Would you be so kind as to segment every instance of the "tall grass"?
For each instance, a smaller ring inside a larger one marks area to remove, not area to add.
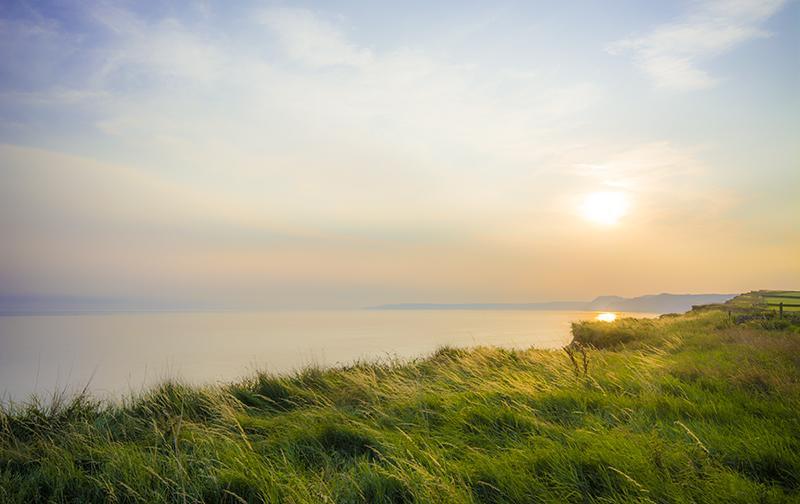
[[[580,323],[574,326],[575,343],[586,356],[576,353],[577,368],[564,351],[443,348],[427,358],[406,362],[357,363],[338,369],[309,368],[291,376],[261,374],[225,387],[199,388],[171,382],[117,404],[97,402],[86,395],[8,408],[0,413],[0,502],[465,502],[796,502],[800,500],[800,332],[797,324],[767,329],[756,320],[736,325],[723,310],[705,310],[662,319]]]

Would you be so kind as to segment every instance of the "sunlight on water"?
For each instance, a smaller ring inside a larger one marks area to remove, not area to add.
[[[596,316],[596,320],[601,321],[607,322],[611,322],[615,321],[617,317],[616,313],[610,312],[602,312],[604,313],[600,313]]]
[[[415,311],[343,310],[336,311],[209,312],[0,317],[0,404],[9,399],[24,400],[34,393],[48,397],[53,390],[80,390],[87,386],[93,394],[114,397],[143,390],[167,378],[176,378],[195,384],[223,383],[250,375],[258,369],[284,374],[311,364],[327,366],[388,357],[411,358],[428,355],[443,345],[466,347],[481,345],[521,348],[560,348],[572,341],[571,322],[597,319],[598,312],[566,311],[487,310]],[[618,312],[620,318],[629,314]]]

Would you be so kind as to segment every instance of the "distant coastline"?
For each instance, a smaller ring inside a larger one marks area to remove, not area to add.
[[[367,310],[495,310],[618,311],[644,313],[682,313],[697,305],[721,303],[733,298],[736,294],[673,294],[663,293],[629,298],[614,296],[600,296],[590,301],[561,301],[526,303],[403,303],[378,305],[363,308]],[[144,299],[66,297],[58,296],[16,296],[0,295],[0,316],[83,315],[126,313],[214,312],[227,312],[243,310],[260,310],[269,308],[226,306],[201,305],[171,301],[156,301]]]
[[[371,310],[564,310],[587,311],[620,311],[646,313],[680,313],[690,310],[692,306],[708,304],[721,303],[733,298],[737,294],[675,294],[663,293],[655,295],[648,295],[631,298],[627,298],[616,296],[600,296],[590,301],[563,301],[528,303],[411,303],[387,304],[365,308]]]

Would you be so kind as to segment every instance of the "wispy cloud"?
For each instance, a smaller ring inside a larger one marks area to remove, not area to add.
[[[140,81],[144,78],[160,77],[189,79],[195,81],[206,82],[217,77],[221,72],[225,56],[215,45],[213,41],[207,40],[191,31],[179,21],[174,19],[164,19],[154,23],[148,23],[122,8],[105,7],[93,9],[92,15],[97,22],[107,30],[114,34],[115,44],[110,45],[109,50],[103,59],[104,63],[97,69],[96,76],[107,81],[116,79],[118,84],[121,77],[128,81]]]
[[[633,146],[611,154],[600,163],[578,163],[574,165],[574,173],[589,187],[606,187],[611,190],[622,191],[635,200],[638,219],[650,225],[654,222],[671,222],[677,226],[690,224],[703,226],[730,222],[721,217],[741,202],[741,194],[718,185],[712,193],[708,191],[714,171],[702,158],[703,147],[683,147],[667,141],[658,141]]]
[[[368,49],[359,47],[349,41],[338,27],[310,10],[295,8],[271,8],[262,12],[258,20],[274,32],[284,49],[291,58],[309,66],[320,67],[339,65],[352,66],[362,66],[372,61],[372,52]]]
[[[488,192],[502,193],[501,186],[516,186],[515,178],[537,168],[543,158],[560,149],[562,132],[570,129],[603,100],[603,89],[595,83],[544,79],[537,73],[508,70],[497,74],[429,52],[399,47],[377,50],[366,49],[347,35],[336,18],[317,11],[283,8],[258,11],[244,35],[195,28],[187,20],[147,19],[123,9],[94,9],[90,16],[110,38],[102,54],[85,66],[85,80],[66,88],[52,72],[54,87],[33,94],[6,96],[7,100],[60,104],[72,97],[71,106],[85,108],[95,130],[152,157],[152,163],[139,162],[143,171],[179,173],[189,183],[264,201],[264,186],[272,187],[271,206],[286,205],[285,212],[296,217],[311,212],[309,219],[364,219],[373,213],[386,220],[393,211],[412,221],[416,212],[400,205],[413,199],[417,210],[440,211],[447,205],[471,208]],[[315,194],[316,205],[310,206],[292,195],[298,186]],[[319,69],[333,66],[341,70],[320,75]],[[489,159],[498,168],[490,172],[482,168]],[[457,187],[446,182],[449,176],[460,177]],[[356,191],[347,177],[357,178],[361,187]],[[77,103],[77,97],[86,97],[92,103]]]
[[[711,0],[696,3],[683,20],[668,23],[657,26],[649,33],[641,36],[622,39],[612,43],[606,49],[612,54],[630,54],[636,65],[652,79],[656,86],[679,91],[687,91],[711,88],[720,80],[702,67],[703,63],[748,41],[769,36],[762,26],[765,21],[781,9],[786,0]]]
[[[696,178],[709,168],[698,160],[694,151],[687,149],[682,149],[665,140],[638,145],[612,154],[601,163],[579,163],[575,165],[576,174],[593,179],[605,185],[631,190],[637,190],[643,187],[650,188],[665,185],[666,180],[670,182],[669,187],[675,187],[675,183],[683,181],[682,185],[691,185],[696,183]]]

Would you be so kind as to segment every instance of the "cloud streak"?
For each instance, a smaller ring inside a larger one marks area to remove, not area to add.
[[[136,162],[144,172],[170,172],[176,179],[258,205],[268,205],[300,220],[331,223],[374,221],[417,221],[422,214],[464,218],[459,212],[480,213],[477,202],[516,186],[521,175],[538,170],[537,163],[557,151],[564,135],[582,115],[603,101],[603,89],[592,82],[545,81],[540,75],[525,72],[487,73],[480,68],[402,47],[373,52],[351,41],[337,23],[312,10],[283,8],[257,10],[251,18],[256,29],[241,38],[199,29],[173,19],[145,20],[123,9],[93,9],[92,18],[109,34],[109,44],[85,71],[86,79],[67,88],[53,75],[55,87],[28,94],[7,95],[8,99],[84,109],[96,133],[154,157],[153,163]],[[314,206],[297,197],[298,191],[315,200]],[[272,43],[278,58],[260,47]],[[67,104],[63,97],[85,97]],[[484,168],[489,161],[495,166],[490,172]]]
[[[311,10],[295,8],[269,8],[256,17],[258,21],[273,31],[288,56],[294,60],[313,67],[323,67],[341,65],[359,67],[371,63],[373,56],[369,49],[359,47],[349,41],[336,25],[326,20]]]
[[[704,63],[751,40],[768,37],[769,33],[762,28],[763,23],[781,9],[785,0],[713,0],[696,3],[685,19],[660,25],[646,35],[618,40],[607,46],[607,51],[612,54],[630,55],[635,63],[653,82],[657,87],[678,91],[691,91],[712,88],[721,80],[702,67]]]

